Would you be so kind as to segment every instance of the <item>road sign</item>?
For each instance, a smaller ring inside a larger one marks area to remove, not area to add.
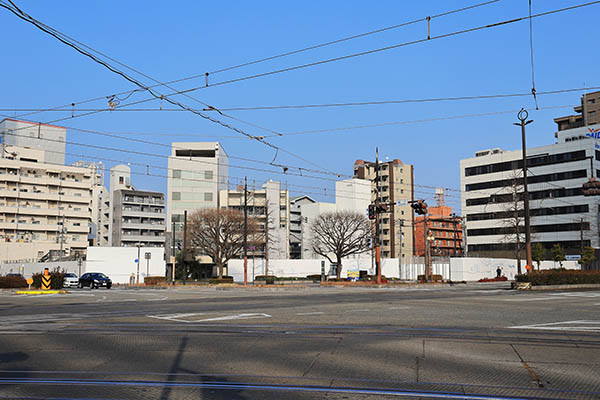
[[[151,252],[146,252],[145,254],[145,258],[146,260],[150,260],[151,258]]]
[[[408,204],[408,200],[406,199],[400,199],[402,200],[398,200],[396,203],[397,206],[407,206]]]
[[[134,263],[138,263],[140,261],[136,258],[134,261]]]

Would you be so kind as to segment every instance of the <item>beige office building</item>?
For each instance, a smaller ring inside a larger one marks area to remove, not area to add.
[[[394,205],[389,207],[389,211],[380,215],[380,232],[382,257],[398,258],[401,254],[403,258],[411,257],[414,253],[414,240],[413,236],[414,214],[408,202],[414,200],[414,177],[412,165],[403,163],[399,159],[386,162],[379,162],[379,181],[378,185],[380,202]],[[370,180],[372,184],[371,199],[375,201],[375,181],[376,175],[375,162],[369,162],[361,160],[357,160],[354,165],[354,177]]]
[[[219,204],[219,191],[228,189],[228,157],[219,142],[173,142],[172,151],[168,161],[169,173],[167,199],[167,212],[166,227],[169,233],[172,229],[172,223],[176,223],[176,231],[182,227],[184,211],[190,213],[198,209],[207,208],[217,208]]]

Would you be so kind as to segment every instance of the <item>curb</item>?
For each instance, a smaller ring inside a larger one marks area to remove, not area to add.
[[[600,289],[600,284],[565,284],[563,285],[549,285],[531,286],[531,290],[537,291],[552,290],[579,289]]]
[[[65,290],[19,290],[15,293],[18,294],[29,294],[33,295],[44,294],[65,294],[69,293]]]

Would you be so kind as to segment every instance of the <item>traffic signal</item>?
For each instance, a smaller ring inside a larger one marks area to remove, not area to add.
[[[420,215],[424,215],[427,214],[427,205],[424,200],[417,200],[411,204],[411,206],[415,211],[416,213]]]
[[[181,251],[182,249],[182,242],[178,241],[176,244],[178,250]]]
[[[370,204],[368,207],[368,217],[370,220],[374,220],[376,218],[375,211],[375,206],[374,204]]]

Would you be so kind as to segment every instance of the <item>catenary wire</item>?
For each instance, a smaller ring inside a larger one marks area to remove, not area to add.
[[[122,77],[150,94],[155,98],[160,100],[164,100],[174,105],[198,115],[204,119],[232,130],[271,148],[276,151],[275,159],[279,151],[283,152],[321,169],[326,170],[317,164],[278,146],[265,141],[262,137],[258,137],[250,134],[238,128],[191,108],[160,93],[154,91],[136,79],[119,70],[105,61],[97,57],[93,54],[66,39],[55,31],[22,11],[10,0],[9,1],[16,9],[11,8],[2,3],[0,5],[10,11],[21,19],[32,24],[41,30],[54,37],[61,42],[106,68],[110,71]]]
[[[223,68],[208,73],[213,75],[222,72],[235,69],[254,64],[310,50],[362,37],[377,33],[386,31],[415,23],[426,21],[427,17],[424,17],[417,20],[403,23],[343,38],[315,45],[269,57]],[[445,12],[429,17],[432,19],[445,16],[483,6],[497,2],[498,0],[493,0]],[[151,88],[177,83],[206,76],[206,73],[204,73],[169,81],[164,83],[148,86]],[[83,104],[94,101],[105,100],[108,96],[101,96],[85,100],[83,100],[44,110],[47,111],[66,107],[70,107],[74,104]],[[123,100],[136,92],[140,91],[140,89],[134,89],[120,92],[112,95],[116,97],[123,95],[128,95]],[[26,116],[32,113],[19,116],[20,117]]]

